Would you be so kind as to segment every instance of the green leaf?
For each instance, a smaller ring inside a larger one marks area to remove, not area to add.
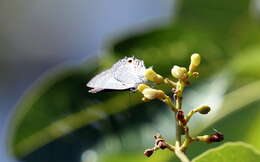
[[[242,142],[229,142],[231,143],[226,143],[221,146],[218,147],[207,151],[194,159],[193,162],[221,162],[255,162],[260,161],[260,152],[253,148],[252,146]]]
[[[241,78],[249,80],[250,79],[256,79],[260,78],[260,70],[259,72],[260,64],[259,54],[260,52],[260,46],[255,46],[246,49],[240,52],[240,53],[237,57],[232,60],[231,61],[230,67],[234,73],[238,73],[236,74]]]
[[[256,140],[258,137],[260,133],[260,127],[258,123],[260,123],[260,110],[259,111],[252,115],[252,117],[249,124],[248,125],[248,130],[245,135],[245,138],[247,142],[251,144],[255,147],[260,150],[260,140]],[[256,108],[260,109],[260,106]]]
[[[82,67],[70,67],[68,68],[56,69],[55,72],[50,72],[38,82],[21,98],[21,102],[17,106],[17,110],[13,117],[13,125],[11,129],[10,142],[10,151],[18,157],[22,157],[58,138],[59,138],[95,121],[103,119],[108,115],[120,112],[136,104],[141,102],[140,95],[135,95],[131,98],[131,102],[129,102],[129,94],[121,92],[121,93],[116,92],[112,93],[92,94],[88,93],[88,89],[86,86],[86,82],[92,77],[95,72],[94,68],[90,68],[86,70]]]

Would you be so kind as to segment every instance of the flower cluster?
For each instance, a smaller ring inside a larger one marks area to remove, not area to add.
[[[156,99],[161,101],[168,105],[171,110],[175,113],[176,127],[176,141],[174,146],[166,142],[166,140],[160,135],[154,136],[155,140],[155,143],[153,148],[145,150],[144,154],[149,158],[157,149],[167,149],[171,151],[175,152],[176,156],[182,161],[188,161],[186,156],[184,153],[187,149],[190,143],[194,141],[200,141],[208,143],[219,142],[224,140],[224,135],[217,131],[216,130],[213,134],[194,137],[190,136],[189,130],[188,123],[193,115],[196,113],[204,114],[208,114],[211,110],[209,106],[205,105],[200,106],[192,110],[186,115],[182,110],[182,100],[183,92],[186,86],[190,85],[190,78],[197,78],[199,75],[198,70],[201,60],[200,54],[193,54],[191,57],[191,61],[188,69],[184,67],[181,67],[176,65],[172,67],[171,72],[172,77],[178,81],[173,81],[169,78],[165,78],[158,74],[151,68],[150,68],[145,71],[145,75],[146,79],[157,84],[166,84],[171,86],[174,100],[163,91],[163,90],[151,88],[151,87],[145,84],[140,84],[136,89],[143,94],[142,100],[147,102]]]

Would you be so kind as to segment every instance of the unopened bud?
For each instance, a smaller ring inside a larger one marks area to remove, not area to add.
[[[138,91],[142,92],[144,89],[149,88],[150,88],[148,85],[144,84],[139,84],[137,88]]]
[[[210,111],[211,110],[209,106],[202,106],[198,108],[197,111],[198,112],[201,114],[208,114]]]
[[[175,65],[171,70],[171,72],[172,76],[178,79],[182,79],[186,78],[187,74],[187,69],[184,67],[180,67]]]
[[[177,120],[183,125],[186,125],[186,120],[185,119],[184,112],[180,110],[179,110],[176,115]]]
[[[158,84],[162,83],[164,79],[163,78],[162,76],[158,74],[151,68],[147,69],[144,73],[144,74],[147,80],[154,82]]]
[[[158,90],[151,88],[145,88],[142,92],[145,98],[150,99],[148,100],[159,99],[163,99],[167,96],[165,94],[162,90]]]
[[[158,146],[160,149],[164,149],[168,147],[167,146],[165,142],[166,141],[160,141],[158,142]]]
[[[200,62],[201,62],[201,58],[199,54],[195,53],[196,54],[192,54],[191,59],[191,63],[195,65],[195,66],[199,66]]]
[[[204,135],[202,136],[198,136],[196,137],[198,141],[206,142],[210,142],[209,141],[210,136],[208,135]]]
[[[198,71],[197,70],[198,66],[200,65],[201,59],[200,55],[198,54],[192,54],[191,58],[191,62],[189,67],[189,71],[192,72]]]
[[[218,132],[213,133],[215,134],[210,135],[208,142],[210,143],[215,142],[220,142],[224,140],[224,135]]]
[[[144,156],[145,154],[148,158],[149,157],[153,154],[154,150],[155,149],[148,149],[144,151]]]
[[[224,140],[224,136],[223,134],[219,132],[215,132],[214,134],[201,136],[196,137],[198,141],[203,141],[208,143],[219,142],[223,141]]]
[[[164,139],[163,138],[160,134],[158,134],[153,137],[157,140],[155,140],[155,145],[161,149],[163,149],[167,148],[167,144],[166,144]]]

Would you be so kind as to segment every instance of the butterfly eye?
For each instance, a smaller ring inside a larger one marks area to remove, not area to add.
[[[132,59],[130,59],[129,58],[128,63],[132,63]]]

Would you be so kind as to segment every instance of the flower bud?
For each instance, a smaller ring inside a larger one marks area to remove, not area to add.
[[[195,65],[195,66],[199,66],[201,59],[200,55],[196,53],[194,54],[192,54],[191,59],[191,63]]]
[[[139,84],[137,88],[138,91],[142,92],[144,89],[149,88],[150,88],[148,85],[144,84]]]
[[[192,54],[191,58],[191,62],[189,67],[189,71],[191,72],[195,72],[200,64],[201,60],[201,58],[199,54]]]
[[[201,114],[208,114],[210,111],[211,110],[210,107],[205,105],[206,106],[203,106],[199,107],[196,111],[200,113]]]
[[[147,80],[154,82],[158,84],[162,83],[164,79],[163,78],[162,76],[158,74],[151,68],[147,69],[144,73],[144,74]]]
[[[204,135],[202,136],[198,136],[196,137],[198,141],[206,142],[210,142],[209,141],[210,136],[208,135]]]
[[[220,142],[224,140],[224,135],[218,132],[213,133],[215,134],[210,135],[208,142],[210,143],[215,142]]]
[[[158,146],[160,149],[164,149],[168,147],[167,146],[165,142],[166,141],[160,141],[158,142]]]
[[[203,141],[208,143],[219,142],[223,141],[224,139],[224,135],[219,132],[215,132],[215,133],[210,135],[198,136],[196,137],[198,141]]]
[[[154,150],[155,149],[148,149],[144,151],[144,156],[145,154],[148,158],[149,157],[153,154]]]
[[[165,94],[162,90],[158,90],[151,88],[145,88],[142,92],[145,98],[150,99],[148,100],[159,99],[163,99],[167,96]]]
[[[171,72],[172,76],[178,79],[183,79],[187,76],[187,72],[186,68],[177,66],[175,64],[171,70]]]
[[[179,110],[176,115],[177,120],[182,124],[180,125],[186,125],[186,120],[185,119],[184,112],[180,110]]]
[[[155,140],[155,145],[159,147],[160,149],[164,149],[167,148],[167,145],[165,141],[161,135],[159,134],[158,134],[153,137],[157,140]]]

